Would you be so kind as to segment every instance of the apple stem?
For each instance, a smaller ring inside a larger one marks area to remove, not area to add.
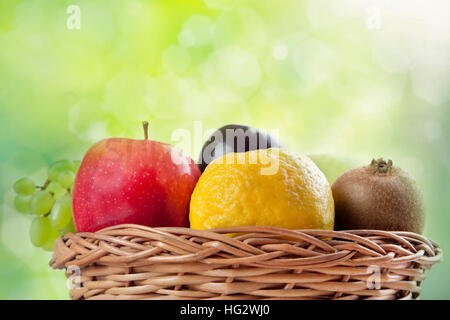
[[[145,140],[148,140],[148,128],[149,124],[148,121],[143,121],[142,126],[143,124],[144,134]]]

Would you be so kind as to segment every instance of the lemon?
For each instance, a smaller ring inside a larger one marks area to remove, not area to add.
[[[190,207],[190,221],[192,229],[208,229],[239,226],[271,226],[289,229],[333,229],[334,223],[334,205],[331,188],[325,176],[320,170],[308,157],[296,154],[287,150],[273,148],[268,149],[249,151],[245,153],[228,153],[210,163],[198,181],[191,198]]]

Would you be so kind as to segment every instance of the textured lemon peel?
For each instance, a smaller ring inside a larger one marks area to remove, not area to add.
[[[267,149],[238,153],[229,153],[213,161],[206,169],[197,184],[191,198],[190,215],[191,227],[195,229],[210,229],[224,227],[257,225],[270,226],[292,229],[311,229],[315,228],[332,230],[334,225],[334,204],[330,186],[325,176],[309,158],[297,155],[284,149],[277,150],[276,154],[278,158],[274,159],[273,149]],[[250,163],[242,161],[252,159],[271,159],[279,162],[279,167],[276,173],[269,175],[263,175],[260,171],[261,167],[268,164]]]

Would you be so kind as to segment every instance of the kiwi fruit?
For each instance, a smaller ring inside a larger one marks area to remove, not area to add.
[[[344,173],[333,183],[332,189],[335,206],[335,230],[372,229],[394,231],[408,231],[421,234],[424,228],[425,216],[424,202],[422,193],[413,177],[402,169],[393,165],[391,160],[387,161],[380,159],[374,160],[368,165],[352,169]]]

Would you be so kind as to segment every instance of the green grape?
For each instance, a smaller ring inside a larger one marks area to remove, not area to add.
[[[30,209],[31,213],[38,215],[44,215],[50,212],[55,200],[52,196],[48,191],[43,190],[37,192],[32,196],[30,204]]]
[[[73,219],[71,219],[69,223],[63,228],[59,229],[60,234],[63,235],[67,234],[68,233],[75,233],[76,231],[76,229],[74,225]]]
[[[69,188],[73,185],[74,179],[74,174],[73,172],[68,170],[64,170],[58,174],[58,176],[57,180],[63,187],[68,189]]]
[[[32,222],[30,229],[30,239],[33,245],[37,247],[39,247],[45,244],[49,238],[50,233],[52,228],[51,227],[49,219],[45,217],[36,217]]]
[[[36,185],[35,184],[31,179],[25,177],[16,181],[13,187],[14,190],[17,194],[22,195],[30,195],[34,193],[36,189]]]
[[[73,160],[72,163],[73,164],[72,166],[72,170],[74,173],[78,173],[77,172],[81,164],[81,161],[79,160]]]
[[[62,160],[54,162],[49,168],[48,171],[48,177],[50,181],[58,181],[58,177],[61,172],[64,171],[68,170],[72,170],[73,167],[71,161],[67,160]]]
[[[63,196],[67,193],[68,190],[61,185],[60,183],[56,182],[50,182],[48,186],[47,186],[45,190],[51,193],[52,193],[54,198],[57,199]]]
[[[72,218],[71,197],[68,195],[66,195],[56,200],[49,217],[50,219],[51,226],[56,229],[60,229],[63,228],[69,224]]]
[[[30,211],[30,201],[32,196],[30,195],[20,195],[20,194],[16,196],[14,201],[14,205],[17,211],[23,213],[29,213]]]
[[[41,246],[44,250],[49,251],[53,251],[55,241],[59,236],[60,238],[60,232],[59,234],[58,230],[51,228],[49,231],[48,238],[45,243]]]
[[[45,250],[46,251],[52,252],[54,247],[54,241],[51,241],[49,238],[46,243],[41,246],[41,248]]]

